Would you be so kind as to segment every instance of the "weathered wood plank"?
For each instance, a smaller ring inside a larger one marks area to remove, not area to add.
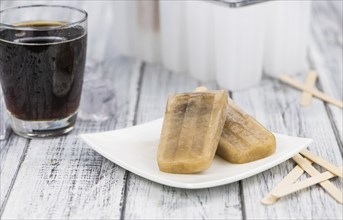
[[[343,3],[342,1],[315,1],[313,4],[313,17],[311,29],[312,37],[310,43],[309,53],[312,64],[318,71],[320,85],[324,91],[339,100],[343,100],[343,62],[342,64],[343,56],[343,31],[342,27],[343,23],[342,19]],[[342,149],[343,151],[343,110],[329,104],[327,109],[331,120],[335,127],[337,139],[340,143]]]
[[[11,137],[6,140],[0,141],[0,217],[9,195],[13,184],[17,175],[20,166],[23,161],[25,156],[25,152],[27,149],[29,142],[28,140],[16,138],[11,138]],[[14,136],[14,134],[9,134],[9,136]]]
[[[126,198],[123,218],[128,219],[192,219],[242,219],[241,204],[239,196],[239,187],[238,183],[208,189],[190,190],[173,188],[155,183],[130,173],[128,177]],[[193,91],[198,83],[187,76],[173,74],[164,70],[160,67],[146,64],[143,75],[143,79],[137,114],[137,123],[143,123],[163,116],[168,94],[178,92]],[[214,86],[213,84],[206,84],[210,88]]]
[[[301,96],[299,92],[272,79],[264,79],[260,86],[251,89],[247,91],[233,93],[233,97],[237,104],[254,116],[267,127],[273,131],[285,134],[313,138],[315,142],[310,146],[310,150],[334,163],[338,165],[342,165],[342,155],[336,140],[332,126],[328,117],[323,102],[314,99],[311,108],[302,108],[299,104]],[[342,207],[333,199],[320,188],[316,186],[300,191],[280,200],[274,206],[263,206],[260,201],[287,173],[291,171],[296,163],[290,160],[282,164],[262,173],[242,181],[242,190],[247,219],[311,219],[315,218],[324,219],[336,219],[342,216]],[[342,189],[342,181],[336,180],[332,181]]]

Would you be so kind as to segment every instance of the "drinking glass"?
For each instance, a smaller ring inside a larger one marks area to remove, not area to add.
[[[83,10],[67,6],[45,5],[30,5],[0,10],[0,79],[7,110],[13,131],[19,135],[30,138],[35,137],[47,137],[61,135],[69,132],[74,128],[80,101],[86,57],[87,37],[87,13]]]

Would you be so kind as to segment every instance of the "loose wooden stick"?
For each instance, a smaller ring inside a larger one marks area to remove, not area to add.
[[[281,190],[285,187],[291,184],[297,180],[304,172],[304,170],[298,165],[294,167],[294,168],[282,181],[271,190],[271,192],[266,195],[261,201],[262,204],[267,205],[271,205],[277,202],[279,198],[280,197],[274,196],[274,192],[278,192],[276,191]]]
[[[272,195],[273,195],[280,198],[288,195],[292,193],[311,186],[327,180],[337,176],[328,171],[325,172],[306,179],[302,181],[295,183],[285,187],[284,189],[280,189],[273,191]]]
[[[332,173],[340,177],[341,178],[343,178],[343,174],[342,169],[341,169],[337,167],[331,163],[319,157],[306,149],[305,149],[300,152],[301,154],[309,159],[315,163],[316,163],[321,166],[325,168]]]
[[[277,202],[279,198],[278,196],[273,195],[275,191],[281,190],[295,182],[304,172],[304,170],[298,165],[296,165],[292,171],[276,186],[261,200],[261,203],[265,205],[271,205]],[[311,164],[312,164],[312,161],[308,160],[309,159],[303,158],[307,161]]]
[[[305,86],[309,88],[314,88],[317,78],[317,73],[314,71],[310,71],[306,79]],[[312,98],[312,94],[305,91],[303,91],[301,99],[301,106],[310,106],[311,104]]]
[[[318,89],[310,88],[302,84],[297,81],[286,75],[281,75],[279,78],[281,81],[292,86],[297,89],[305,91],[312,94],[314,96],[334,105],[335,105],[340,108],[343,108],[343,102],[333,98],[329,96],[324,93],[317,90]]]
[[[201,87],[197,87],[194,92],[204,92],[208,91],[206,87],[204,86],[199,86]]]
[[[334,185],[329,181],[327,180],[320,183],[320,185],[337,201],[342,204],[343,204],[343,193]],[[320,172],[313,167],[310,162],[306,161],[300,154],[296,154],[293,158],[297,164],[307,172],[310,176],[314,176],[320,174]]]

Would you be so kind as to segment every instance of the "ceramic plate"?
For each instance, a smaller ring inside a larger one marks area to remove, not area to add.
[[[161,172],[158,167],[156,158],[163,118],[154,121],[132,127],[119,130],[97,133],[79,135],[83,140],[96,151],[111,161],[127,170],[152,181],[162,184],[174,187],[192,189],[212,187],[230,183],[244,179],[271,168],[287,160],[306,147],[313,141],[311,139],[287,136],[275,133],[277,145],[276,153],[266,158],[256,161],[244,164],[230,164],[216,155],[210,168],[201,173],[188,175],[182,174],[172,174]]]

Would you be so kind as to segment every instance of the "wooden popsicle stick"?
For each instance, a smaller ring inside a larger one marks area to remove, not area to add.
[[[322,99],[322,100],[337,106],[337,107],[342,108],[343,108],[343,102],[333,98],[324,93],[313,88],[310,88],[301,83],[286,75],[281,75],[279,78],[281,81],[298,89],[301,90],[305,91],[312,94],[312,95],[318,97],[316,98]]]
[[[208,91],[206,87],[204,86],[200,86],[196,88],[194,92],[204,92]]]
[[[294,168],[281,182],[272,189],[270,193],[267,194],[261,201],[262,204],[267,205],[271,205],[277,202],[279,198],[279,197],[273,195],[276,190],[276,192],[291,184],[297,180],[304,172],[304,170],[298,165],[294,167]]]
[[[328,171],[325,172],[306,179],[302,181],[295,183],[285,187],[284,189],[280,189],[273,191],[272,195],[281,198],[279,197],[283,197],[300,190],[314,185],[329,179],[337,176]]]
[[[280,198],[273,195],[270,193],[268,193],[261,201],[262,204],[265,205],[271,205],[276,203],[279,199]]]
[[[292,171],[276,186],[261,200],[261,203],[265,205],[271,205],[277,202],[279,198],[279,197],[273,195],[274,192],[282,189],[295,182],[304,172],[304,171],[300,166],[296,165]],[[312,161],[308,160],[309,159],[303,158],[307,161],[311,164],[312,164]]]
[[[315,163],[316,163],[321,166],[325,168],[332,173],[340,177],[341,178],[343,178],[343,170],[338,167],[337,167],[331,163],[319,157],[306,149],[305,149],[300,152],[300,154],[301,154],[309,159]]]
[[[318,183],[337,201],[342,204],[343,204],[343,193],[334,185],[328,180]],[[309,162],[299,154],[296,154],[293,158],[294,161],[311,176],[314,176],[320,174],[320,172],[313,167],[310,162]]]
[[[310,71],[306,79],[305,86],[310,88],[314,88],[317,78],[317,73],[314,71]],[[300,104],[302,105],[300,106],[310,106],[312,101],[312,94],[305,91],[303,91]]]

